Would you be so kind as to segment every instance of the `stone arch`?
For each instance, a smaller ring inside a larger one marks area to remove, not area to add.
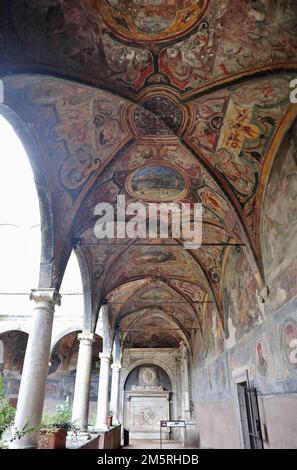
[[[55,335],[51,350],[47,381],[45,400],[45,406],[49,409],[54,409],[54,406],[66,400],[71,407],[73,402],[79,350],[79,341],[77,336],[82,330],[81,326],[74,326],[62,331]],[[93,344],[92,355],[91,377],[90,400],[92,402],[92,408],[94,408],[94,402],[97,401],[98,376],[99,372],[99,354],[102,350],[102,340],[97,334],[96,339]]]
[[[2,326],[0,321],[0,336],[5,333],[8,332],[13,331],[17,331],[22,332],[28,335],[30,331],[29,324],[26,326],[25,325],[19,326],[13,326],[13,322],[9,322],[10,327],[8,327],[8,323],[3,321],[3,324]]]
[[[80,325],[74,325],[70,327],[57,333],[58,334],[53,335],[51,346],[51,353],[52,353],[54,349],[61,340],[68,335],[75,332],[80,333],[82,330],[82,326]]]
[[[123,390],[128,377],[133,370],[142,365],[144,365],[148,363],[148,362],[153,365],[157,366],[164,370],[167,374],[171,382],[172,390],[174,393],[177,389],[177,381],[171,369],[166,362],[163,361],[157,358],[143,358],[132,363],[125,369],[123,371],[121,378],[121,387]]]
[[[20,329],[15,329],[11,328],[4,331],[0,333],[0,341],[2,345],[2,349],[3,369],[7,369],[15,374],[21,374],[23,366],[28,339],[28,333]],[[1,356],[1,344],[0,347],[0,363],[2,363]]]

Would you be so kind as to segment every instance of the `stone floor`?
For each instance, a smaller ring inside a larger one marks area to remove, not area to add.
[[[160,449],[160,440],[144,440],[138,439],[136,440],[130,440],[129,446],[125,447],[122,448],[124,449]],[[184,447],[183,442],[179,441],[173,441],[166,440],[162,441],[162,449],[184,449]]]

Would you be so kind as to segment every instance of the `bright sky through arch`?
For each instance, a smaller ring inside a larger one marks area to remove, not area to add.
[[[39,202],[32,169],[27,154],[12,126],[0,115],[0,160],[1,164],[0,177],[0,315],[13,312],[20,314],[32,308],[29,298],[30,289],[38,287],[39,268],[41,247]],[[81,275],[76,258],[73,253],[68,264],[62,285],[62,293],[82,293]],[[66,311],[74,311],[74,305],[68,304],[72,300],[64,298],[63,307]],[[25,297],[7,296],[3,293],[23,293]],[[76,305],[81,313],[83,307]]]
[[[13,127],[0,115],[0,160],[1,164],[0,179],[0,280],[0,292],[25,292],[29,293],[31,288],[38,285],[39,267],[41,241],[40,232],[40,218],[38,198],[32,170],[25,150]]]

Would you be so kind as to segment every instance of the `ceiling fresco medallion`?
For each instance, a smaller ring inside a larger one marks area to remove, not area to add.
[[[98,8],[104,21],[114,34],[128,40],[151,43],[152,41],[157,42],[171,39],[186,33],[197,24],[204,14],[209,4],[209,0],[105,0],[98,0]]]
[[[176,263],[179,261],[177,255],[169,249],[165,249],[162,247],[152,247],[142,250],[141,248],[133,258],[134,263],[143,265],[143,263],[156,264],[172,263]]]
[[[185,119],[183,109],[172,99],[163,95],[157,95],[146,98],[141,104],[141,105],[135,108],[133,119],[137,132],[142,135],[177,135],[180,131],[183,125]]]
[[[170,166],[155,163],[137,169],[133,174],[129,176],[126,182],[126,188],[128,192],[133,198],[147,200],[145,201],[159,202],[172,201],[184,198],[188,192],[190,184],[185,175],[175,168]]]

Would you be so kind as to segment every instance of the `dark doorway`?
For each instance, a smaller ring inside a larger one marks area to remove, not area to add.
[[[247,449],[263,449],[263,442],[261,430],[261,425],[259,411],[257,392],[255,388],[251,386],[246,382],[241,383],[237,384],[238,402],[239,404],[240,416],[244,448]]]

